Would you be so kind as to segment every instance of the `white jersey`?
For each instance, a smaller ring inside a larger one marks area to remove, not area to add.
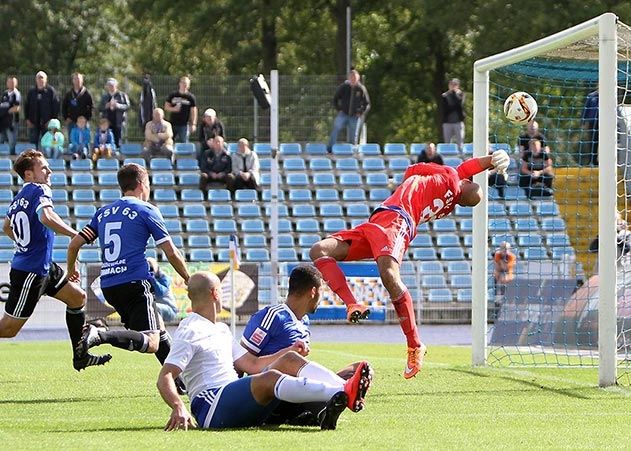
[[[189,398],[193,399],[204,390],[220,387],[239,379],[232,363],[248,352],[235,341],[227,325],[223,323],[213,323],[197,313],[192,313],[180,323],[175,333],[170,352],[165,362],[179,367],[182,371],[182,376],[187,387]]]

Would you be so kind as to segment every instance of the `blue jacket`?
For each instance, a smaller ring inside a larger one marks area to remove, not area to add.
[[[107,131],[105,142],[104,144],[106,145],[112,149],[116,149],[113,132],[109,128]],[[100,140],[101,133],[101,129],[99,127],[95,132],[94,138],[94,142],[93,146],[94,148],[98,148],[101,143]]]
[[[70,136],[70,144],[80,147],[84,147],[88,148],[90,147],[91,137],[90,128],[86,127],[82,129],[78,127],[74,127],[71,131]]]

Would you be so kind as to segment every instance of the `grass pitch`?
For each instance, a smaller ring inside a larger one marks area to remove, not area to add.
[[[596,387],[596,369],[473,369],[469,364],[469,348],[431,347],[422,374],[410,381],[403,380],[404,346],[364,344],[315,344],[310,357],[335,370],[354,360],[369,359],[375,368],[376,378],[364,411],[357,414],[346,411],[341,417],[336,431],[322,432],[314,428],[289,427],[235,430],[218,432],[202,430],[162,432],[170,411],[162,401],[154,385],[159,367],[154,357],[102,347],[101,352],[111,350],[114,358],[107,366],[76,373],[71,367],[69,342],[0,342],[0,449],[80,450],[95,449],[285,449],[486,449],[627,448],[631,418],[631,390],[621,387],[602,389]]]

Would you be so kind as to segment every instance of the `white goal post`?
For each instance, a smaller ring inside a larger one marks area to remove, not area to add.
[[[474,68],[473,144],[475,157],[486,155],[489,143],[489,74],[492,70],[522,61],[591,37],[598,37],[599,143],[600,154],[598,199],[599,247],[598,259],[600,280],[599,289],[598,334],[599,380],[600,387],[616,384],[617,350],[617,324],[616,263],[617,252],[616,235],[617,167],[616,141],[617,71],[617,17],[612,13],[607,13],[586,22],[526,45],[476,61]],[[485,365],[487,361],[488,251],[488,201],[485,195],[480,204],[473,210],[472,303],[472,365]],[[478,174],[475,179],[487,193],[488,183],[486,174]]]

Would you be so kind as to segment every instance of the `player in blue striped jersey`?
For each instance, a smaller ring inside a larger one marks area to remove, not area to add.
[[[5,306],[5,313],[0,322],[0,337],[12,337],[16,335],[32,314],[40,298],[45,294],[66,303],[66,322],[73,348],[73,367],[79,371],[89,366],[105,364],[112,356],[93,356],[87,353],[78,354],[75,349],[80,339],[85,321],[84,307],[86,299],[85,293],[78,284],[79,279],[75,277],[68,278],[66,272],[51,259],[55,233],[73,237],[78,233],[63,221],[54,211],[50,183],[51,170],[43,154],[33,149],[22,152],[14,164],[14,169],[24,181],[24,185],[14,198],[9,207],[3,226],[4,233],[16,242],[16,250],[11,264],[9,296]]]

